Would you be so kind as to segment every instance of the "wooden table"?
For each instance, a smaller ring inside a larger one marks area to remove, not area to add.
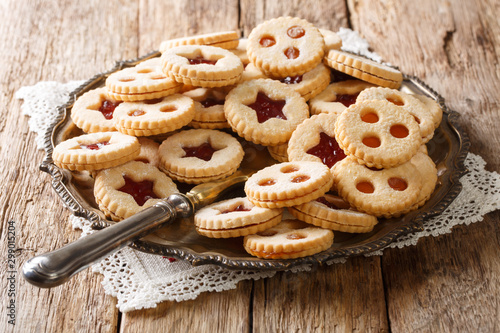
[[[0,47],[2,58],[0,69],[0,158],[2,162],[0,201],[2,264],[0,268],[1,300],[0,331],[5,332],[217,332],[254,331],[258,332],[295,331],[390,331],[394,332],[423,331],[500,331],[500,212],[486,215],[483,222],[455,228],[451,234],[420,240],[417,246],[387,250],[382,257],[353,258],[342,264],[317,268],[311,272],[295,274],[286,272],[265,280],[240,282],[235,290],[203,294],[193,301],[161,303],[154,309],[122,313],[117,310],[115,298],[106,295],[100,284],[102,277],[86,270],[61,287],[41,290],[26,283],[18,272],[15,279],[15,326],[8,323],[9,278],[7,258],[9,224],[15,226],[16,244],[16,270],[30,257],[59,247],[78,238],[81,231],[74,231],[67,222],[69,214],[51,187],[48,176],[37,169],[44,154],[35,147],[35,134],[29,131],[27,117],[20,115],[21,102],[12,98],[20,87],[44,80],[66,81],[86,78],[112,67],[116,60],[134,58],[157,48],[162,40],[186,35],[236,29],[246,36],[256,24],[270,18],[289,15],[301,17],[320,27],[337,31],[341,26],[357,30],[385,60],[400,67],[403,72],[418,76],[444,96],[450,108],[462,114],[461,122],[472,140],[471,151],[484,157],[488,170],[500,171],[499,93],[500,89],[500,8],[495,0],[346,1],[336,0],[276,1],[225,0],[73,1],[25,1],[3,0],[0,13]]]

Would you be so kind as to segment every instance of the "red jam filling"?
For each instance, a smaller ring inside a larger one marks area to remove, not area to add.
[[[206,59],[201,56],[199,56],[195,58],[188,58],[190,64],[194,65],[199,64],[204,64],[215,65],[217,61],[210,60]]]
[[[205,161],[209,161],[212,157],[213,153],[216,151],[208,142],[195,147],[182,147],[186,154],[182,157],[196,157]]]
[[[303,78],[302,75],[298,75],[296,76],[289,77],[291,76],[289,76],[285,78],[281,79],[280,78],[280,82],[287,84],[297,84],[301,82]]]
[[[109,142],[107,141],[102,141],[104,142],[100,142],[86,145],[84,144],[80,144],[80,149],[98,150],[102,148],[107,145],[109,145]]]
[[[105,100],[99,108],[99,110],[107,120],[109,120],[113,118],[113,114],[115,109],[121,102],[121,101],[116,102],[112,102],[107,100]]]
[[[276,101],[271,99],[263,93],[259,92],[257,95],[256,101],[248,106],[256,111],[257,117],[259,123],[263,123],[271,118],[276,118],[280,119],[287,120],[286,116],[283,114],[282,110],[286,103],[286,100],[278,100]]]
[[[322,132],[320,135],[320,140],[319,144],[312,148],[307,151],[307,153],[316,156],[322,160],[322,162],[330,168],[340,161],[346,157],[345,153],[339,146],[335,138],[330,137],[326,133]]]
[[[213,98],[208,98],[200,102],[203,106],[204,108],[208,108],[217,105],[224,105],[225,100],[220,100]]]
[[[355,79],[353,77],[349,75],[342,72],[336,70],[332,70],[332,78],[331,82],[339,82],[349,80]]]
[[[140,182],[136,182],[124,175],[125,185],[118,190],[125,193],[131,195],[139,206],[143,206],[146,201],[150,199],[157,199],[158,197],[153,191],[153,182],[146,180]]]
[[[250,209],[244,207],[244,205],[238,205],[238,206],[232,209],[222,211],[221,214],[225,214],[233,212],[242,211],[250,211]]]
[[[336,101],[341,103],[345,106],[348,107],[351,105],[356,103],[356,100],[359,94],[360,93],[355,93],[357,94],[348,95],[350,94],[340,94],[336,96]]]

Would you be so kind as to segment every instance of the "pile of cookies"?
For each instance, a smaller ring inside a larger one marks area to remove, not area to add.
[[[234,31],[208,34],[165,41],[160,45],[161,56],[143,61],[136,66],[112,73],[106,80],[106,86],[89,91],[78,98],[71,110],[71,119],[85,134],[67,140],[56,146],[52,155],[55,165],[76,172],[88,172],[93,179],[95,200],[105,215],[116,221],[126,218],[176,192],[178,183],[198,184],[230,177],[239,167],[245,153],[241,144],[244,140],[266,147],[277,163],[253,174],[245,184],[245,197],[218,202],[203,208],[195,214],[194,221],[198,234],[214,238],[242,237],[246,252],[261,258],[284,259],[308,256],[328,249],[333,244],[334,232],[363,233],[372,231],[379,218],[397,217],[422,206],[431,195],[437,182],[437,169],[424,148],[441,122],[442,112],[435,100],[398,91],[404,77],[398,70],[340,50],[343,42],[334,32],[316,27],[301,18],[281,17],[263,22],[252,30],[248,38],[240,39]]]

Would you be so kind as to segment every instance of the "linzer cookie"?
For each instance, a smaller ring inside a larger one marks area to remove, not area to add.
[[[353,210],[350,205],[341,198],[330,194],[325,194],[325,196],[301,205],[289,208],[290,213],[298,219],[320,227],[337,231],[352,233],[364,233],[372,231],[374,226],[378,223],[377,217],[371,215]]]
[[[424,144],[431,139],[435,128],[434,123],[435,119],[428,109],[426,105],[412,95],[404,93],[398,90],[380,87],[375,87],[361,91],[357,99],[357,102],[372,100],[385,100],[410,113],[414,117],[420,128],[420,131]]]
[[[247,181],[245,185],[245,192],[249,200],[256,205],[260,207],[272,208],[287,207],[301,204],[315,199],[321,196],[331,188],[333,182],[332,175],[328,167],[319,162],[299,161],[297,162],[287,162],[273,165],[265,168],[252,175]]]
[[[327,87],[330,82],[330,70],[324,64],[320,64],[313,69],[301,75],[292,76],[288,76],[284,78],[277,78],[281,82],[287,84],[296,91],[307,101],[317,95]]]
[[[335,139],[335,123],[337,118],[337,114],[322,114],[315,115],[308,119],[298,126],[292,135],[288,144],[288,157],[290,161],[310,161],[322,163],[331,168],[338,162],[346,157],[344,152]]]
[[[164,52],[161,57],[162,61],[162,68],[163,72],[174,80],[189,85],[203,87],[219,87],[231,85],[236,83],[240,80],[243,67],[241,60],[235,55],[227,50],[212,46],[194,45],[186,45],[169,49]]]
[[[438,128],[442,120],[442,116],[443,112],[441,108],[437,102],[433,99],[427,96],[422,95],[418,94],[414,94],[416,95],[411,95],[421,101],[423,103],[424,103],[427,108],[427,109],[431,114],[433,118],[434,122],[434,128]]]
[[[240,38],[238,41],[238,45],[234,48],[228,50],[239,57],[242,63],[245,68],[250,62],[250,61],[247,54],[247,49],[248,39],[246,38]]]
[[[295,129],[301,122],[307,118],[309,114],[308,107],[303,98],[291,88],[285,84],[278,81],[267,79],[259,79],[241,83],[228,93],[225,101],[224,108],[227,120],[234,131],[247,140],[258,144],[267,145],[280,145],[286,143]]]
[[[148,163],[158,167],[159,163],[159,154],[158,152],[160,144],[155,141],[151,139],[143,137],[139,137],[138,140],[140,144],[140,151],[138,156],[133,160],[140,161],[144,163]]]
[[[435,188],[438,180],[437,169],[435,164],[431,158],[427,154],[422,152],[419,152],[409,161],[414,165],[421,175],[422,181],[422,188],[420,192],[416,202],[412,209],[417,209],[425,204],[425,202],[429,199]]]
[[[106,81],[106,86],[108,90],[108,95],[113,98],[120,101],[127,101],[131,102],[159,98],[174,94],[180,90],[182,85],[162,73],[160,58],[153,58],[142,62],[134,67],[123,69],[110,75]]]
[[[176,185],[171,179],[152,165],[137,161],[133,161],[116,167],[100,171],[96,176],[94,191],[94,195],[100,209],[109,217],[116,221],[119,221],[135,214],[140,211],[157,203],[163,198],[167,198],[171,194],[178,192]]]
[[[335,125],[335,136],[340,146],[347,155],[353,155],[359,162],[370,167],[383,168],[393,167],[405,163],[418,151],[422,141],[419,127],[413,116],[392,103],[387,101],[374,100],[355,103],[339,115]]]
[[[330,113],[339,114],[352,104],[356,103],[356,99],[360,92],[368,88],[375,87],[371,84],[360,80],[347,80],[345,81],[335,82],[330,84],[316,96],[309,101],[311,115],[323,113]]]
[[[163,98],[138,102],[125,102],[121,104],[115,109],[114,116],[115,127],[122,133],[137,136],[148,136],[166,133],[179,129],[191,122],[194,116],[195,109],[193,100],[189,97],[178,94],[174,94]]]
[[[411,207],[416,203],[422,188],[422,178],[418,170],[410,161],[393,168],[381,169],[372,169],[357,163],[353,157],[348,157],[339,163],[333,170],[334,177],[338,192],[341,197],[358,210],[379,217],[391,217],[400,215]]]
[[[187,96],[194,100],[194,116],[192,120],[189,124],[189,126],[195,128],[218,129],[228,128],[230,127],[226,120],[224,109],[224,105],[226,93],[225,92],[215,88],[198,88],[184,93]]]
[[[278,209],[261,208],[254,205],[246,198],[235,198],[222,201],[203,208],[196,213],[194,217],[194,222],[198,233],[205,236],[213,238],[223,238],[238,237],[256,233],[270,228],[281,222],[283,210],[278,208]]]
[[[287,143],[276,146],[269,146],[267,147],[268,151],[271,156],[271,157],[280,162],[287,162],[289,161],[288,156],[287,149],[288,151],[288,143]]]
[[[136,137],[129,136],[118,132],[99,132],[78,136],[62,142],[55,147],[52,156],[55,164],[59,167],[71,170],[81,171],[85,170],[90,171],[113,167],[127,162],[132,160],[138,156],[140,149],[140,145]]]
[[[237,47],[239,43],[238,38],[238,32],[234,31],[225,31],[221,32],[217,32],[193,36],[190,36],[168,40],[162,42],[159,49],[162,54],[167,50],[171,48],[183,45],[206,45],[223,48],[224,49],[233,49]]]
[[[109,96],[105,87],[101,87],[87,92],[78,98],[75,102],[71,110],[71,118],[75,125],[87,133],[117,131],[114,126],[113,115],[115,109],[121,102],[116,100]]]
[[[252,30],[248,38],[247,52],[250,60],[256,67],[263,71],[266,75],[274,77],[283,77],[301,75],[311,70],[319,64],[323,58],[325,45],[323,37],[317,28],[307,21],[299,18],[285,17],[281,17],[266,21],[260,24]]]
[[[249,63],[250,64],[246,65],[244,70],[242,74],[241,81],[246,81],[258,79],[265,79],[269,77],[264,74],[264,73],[253,64]]]
[[[266,259],[290,259],[304,257],[318,253],[328,249],[333,243],[334,236],[332,231],[312,226],[299,220],[288,219],[283,221],[276,226],[253,235],[245,236],[244,241],[244,248],[251,255]]]
[[[371,83],[377,85],[390,88],[399,88],[403,79],[402,73],[398,70],[363,57],[347,52],[336,50],[330,50],[324,59],[325,63],[330,67],[336,70],[347,74],[354,77]]]
[[[330,30],[320,28],[319,30],[323,37],[325,42],[325,47],[326,51],[328,51],[332,49],[339,50],[341,49],[342,45],[342,40],[338,34]]]
[[[179,132],[166,139],[160,146],[159,152],[160,156],[160,169],[167,173],[171,178],[185,183],[196,184],[224,178],[234,173],[239,166],[243,158],[244,152],[238,140],[229,134],[215,130],[203,129],[194,129]]]

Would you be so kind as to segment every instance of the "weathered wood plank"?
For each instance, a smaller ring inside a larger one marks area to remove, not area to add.
[[[494,143],[499,141],[498,123],[500,119],[498,111],[498,91],[500,84],[498,79],[499,39],[500,28],[498,22],[499,8],[491,1],[457,1],[452,4],[446,1],[393,2],[349,1],[352,24],[386,60],[399,66],[403,72],[418,76],[445,97],[448,106],[462,114],[461,120],[473,143],[471,151],[483,156],[492,170],[500,170],[500,148]],[[387,250],[383,257],[382,264],[391,330],[395,332],[424,331],[496,331],[499,323],[498,302],[500,292],[498,277],[500,273],[498,226],[500,215],[496,212],[486,217],[484,222],[474,225],[458,227],[449,235],[421,240],[417,246],[398,250]]]

